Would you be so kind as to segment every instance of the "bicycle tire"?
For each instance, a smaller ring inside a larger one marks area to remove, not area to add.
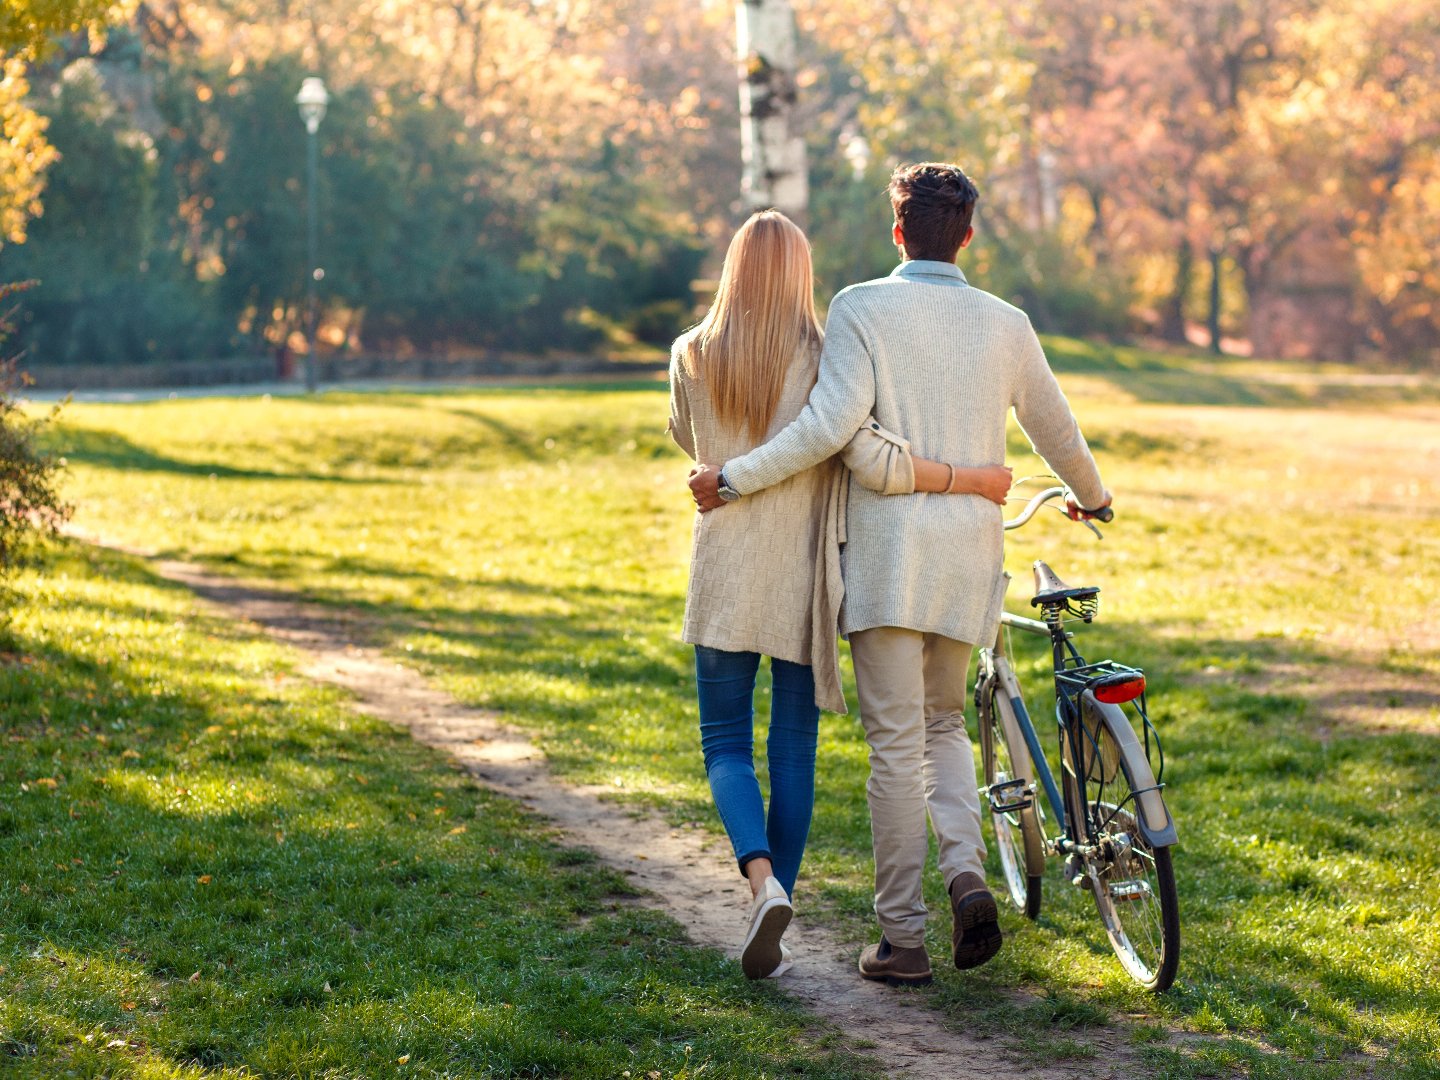
[[[1084,859],[1085,886],[1090,890],[1111,947],[1128,975],[1148,990],[1158,993],[1168,990],[1177,975],[1180,947],[1179,909],[1171,848],[1150,846],[1134,816],[1135,792],[1154,786],[1147,767],[1143,778],[1136,779],[1131,762],[1120,754],[1112,758],[1104,741],[1110,737],[1105,723],[1089,730],[1098,745],[1089,746],[1087,777],[1082,784],[1072,767],[1065,768],[1067,812],[1078,813],[1079,838],[1094,848],[1096,853]],[[1094,768],[1096,760],[1114,760],[1118,767],[1107,777],[1107,768]]]
[[[990,816],[1006,892],[1015,908],[1032,920],[1038,918],[1042,902],[1044,854],[1043,832],[1040,825],[1036,795],[1031,795],[1031,805],[1020,810],[1000,812],[991,807]],[[1019,725],[1009,704],[992,680],[987,692],[982,693],[979,720],[985,787],[1022,777],[1033,786],[1035,776],[1028,749],[1019,736]],[[982,791],[982,801],[989,804]]]

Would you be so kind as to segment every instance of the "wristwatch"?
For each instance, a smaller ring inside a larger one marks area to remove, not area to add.
[[[726,502],[732,502],[740,498],[741,493],[731,487],[726,479],[722,468],[718,477],[718,494],[721,499]]]

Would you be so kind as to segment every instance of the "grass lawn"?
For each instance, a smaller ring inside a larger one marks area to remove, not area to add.
[[[252,630],[199,611],[189,593],[156,579],[139,561],[71,545],[40,579],[23,580],[25,601],[0,658],[5,750],[0,770],[0,1066],[30,1076],[650,1076],[869,1078],[870,1067],[826,1048],[806,1017],[769,986],[750,984],[718,953],[685,946],[684,928],[637,905],[625,878],[555,841],[548,829],[388,725],[356,717],[337,694],[292,676],[292,655]]]
[[[944,972],[929,997],[957,1023],[982,1025],[1040,1060],[1084,1055],[1069,1031],[1125,1017],[1156,1077],[1409,1078],[1440,1076],[1439,796],[1434,779],[1440,711],[1440,645],[1431,614],[1440,583],[1440,398],[1433,385],[1388,385],[1053,341],[1051,350],[1118,502],[1103,545],[1055,515],[1012,537],[1013,605],[1024,605],[1029,560],[1045,556],[1068,581],[1103,586],[1101,622],[1085,631],[1086,649],[1147,667],[1182,844],[1177,855],[1185,942],[1178,987],[1159,1000],[1134,989],[1105,948],[1093,908],[1053,876],[1039,924],[1007,918],[1008,948],[979,973]],[[69,988],[83,956],[149,980],[109,1022],[118,1031],[148,1020],[190,1031],[274,1024],[297,1054],[341,1054],[366,1007],[388,1017],[398,1060],[406,1032],[423,1027],[436,1055],[452,1046],[446,1011],[495,1008],[476,983],[490,974],[453,947],[489,911],[514,910],[472,895],[494,858],[477,817],[457,836],[424,818],[435,792],[464,787],[425,753],[343,717],[322,693],[274,679],[265,646],[204,622],[133,563],[111,560],[45,579],[68,622],[33,606],[19,623],[20,651],[46,658],[7,671],[20,701],[106,699],[67,712],[69,728],[11,727],[25,766],[5,766],[4,852],[34,866],[5,885],[7,967],[29,965],[3,1015],[20,1042],[70,1038],[90,1021],[94,993]],[[497,710],[534,732],[562,773],[718,829],[699,762],[688,650],[678,642],[690,524],[682,458],[665,438],[661,384],[68,407],[57,445],[70,459],[78,525],[367,612],[391,648],[465,701]],[[689,1046],[720,1055],[722,1017],[783,1006],[732,979],[711,955],[674,948],[674,927],[643,934],[646,917],[602,899],[618,884],[548,844],[534,828],[474,793],[528,853],[513,885],[554,902],[527,932],[553,935],[570,988],[623,1014],[611,1027],[671,1024]],[[797,902],[832,919],[857,945],[871,935],[864,745],[854,716],[823,720],[817,820]],[[348,904],[362,889],[326,890],[315,883],[355,840],[373,838],[375,850],[347,873],[371,874],[420,850],[434,927],[413,911],[385,908],[405,946],[439,954],[395,975]],[[100,903],[92,921],[68,915],[64,891],[143,842],[155,887],[145,916]],[[194,952],[231,940],[230,963],[273,981],[209,1002],[189,982]],[[118,839],[62,845],[62,796],[83,782],[91,819],[145,811]],[[204,829],[217,859],[243,870],[257,925],[205,915],[227,876],[205,864]],[[665,984],[702,997],[692,1006],[626,981],[615,940],[632,934]],[[658,1031],[599,1044],[596,1075],[642,1044],[666,1075],[679,1072],[678,1045]],[[484,1045],[570,1075],[537,1048],[580,1045],[540,1023]],[[137,760],[114,760],[115,720],[160,709]],[[314,998],[278,994],[274,950],[333,987]],[[362,927],[334,953],[339,980],[308,960],[318,925]],[[233,1031],[224,1062],[285,1068]],[[378,772],[364,785],[339,777],[338,749]],[[206,811],[171,808],[166,783],[204,794]],[[130,619],[163,678],[109,624]],[[1017,985],[1042,991],[1039,1004],[1019,1009],[1002,992]],[[421,1026],[412,996],[432,990],[444,1000]],[[1011,448],[1018,476],[1037,469],[1017,432]],[[565,952],[606,918],[625,928]],[[205,743],[233,740],[251,748],[232,762]],[[155,1060],[186,1061],[182,1045],[155,1041]],[[33,899],[42,875],[63,893],[44,905]],[[934,923],[932,954],[944,955],[948,918]],[[16,782],[41,777],[57,786],[17,794]],[[255,838],[235,829],[249,814],[265,821]],[[188,855],[165,861],[178,828]],[[939,881],[929,881],[932,910],[945,911]],[[550,881],[582,881],[575,901]],[[153,954],[186,956],[156,971]]]

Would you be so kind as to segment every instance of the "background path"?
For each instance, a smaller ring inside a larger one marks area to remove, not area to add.
[[[158,559],[151,564],[162,577],[185,586],[239,618],[253,622],[309,657],[299,674],[352,692],[356,710],[409,729],[415,739],[451,755],[486,786],[514,798],[558,826],[569,843],[590,849],[654,896],[658,906],[687,929],[693,941],[736,955],[750,899],[722,844],[605,797],[605,787],[570,785],[551,776],[542,753],[523,734],[502,724],[493,714],[465,706],[375,649],[354,644],[365,636],[361,619],[278,591],[244,585],[189,563]],[[1120,1030],[1065,1033],[1094,1047],[1095,1058],[1065,1065],[1024,1066],[993,1039],[952,1031],[942,1013],[924,1007],[922,993],[904,992],[859,979],[851,952],[827,929],[807,921],[801,911],[786,936],[797,965],[778,985],[844,1034],[853,1052],[873,1053],[895,1077],[936,1079],[980,1075],[990,1080],[1128,1080],[1143,1074]]]

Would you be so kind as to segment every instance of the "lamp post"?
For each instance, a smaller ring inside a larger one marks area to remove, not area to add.
[[[313,393],[317,388],[315,361],[315,343],[318,317],[317,286],[324,273],[318,262],[318,204],[317,185],[318,163],[318,128],[325,115],[329,99],[329,95],[321,78],[313,76],[305,78],[295,100],[307,131],[308,153],[308,262],[306,309],[307,351],[305,363],[306,390]]]

